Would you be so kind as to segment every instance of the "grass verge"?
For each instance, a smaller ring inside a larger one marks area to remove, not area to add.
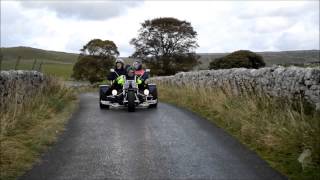
[[[4,98],[0,111],[1,115],[0,120],[1,124],[0,143],[0,179],[15,179],[20,176],[26,171],[31,168],[34,163],[39,160],[40,154],[46,150],[51,144],[55,142],[59,133],[64,130],[64,125],[71,115],[77,106],[77,99],[75,93],[71,90],[62,85],[60,81],[52,77],[47,77],[43,85],[26,96],[19,90],[24,88],[19,85],[15,84],[18,88],[12,87],[13,92]]]
[[[213,122],[243,143],[250,149],[254,151],[274,168],[287,176],[291,179],[320,179],[320,146],[319,142],[320,132],[320,112],[310,110],[309,106],[305,106],[303,102],[291,102],[285,99],[273,98],[262,95],[248,95],[234,96],[229,89],[212,89],[208,88],[202,89],[187,86],[179,87],[158,83],[159,99],[162,101],[174,104],[188,109],[200,115]],[[297,160],[303,151],[312,153],[304,159],[302,164]]]

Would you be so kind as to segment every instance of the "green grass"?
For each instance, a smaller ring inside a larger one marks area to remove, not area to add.
[[[1,53],[3,57],[1,69],[6,70],[14,69],[18,58],[20,57],[20,62],[17,68],[19,70],[31,70],[36,59],[37,61],[35,66],[35,70],[39,70],[39,65],[43,62],[41,71],[48,75],[53,75],[64,79],[65,80],[69,80],[72,73],[73,64],[77,61],[78,55],[79,54],[61,52],[44,50],[28,47],[13,47],[9,48],[1,48]]]
[[[42,68],[44,73],[50,75],[52,75],[60,77],[66,80],[70,79],[72,72],[73,68],[73,64],[56,64],[50,63],[52,64],[44,64]]]
[[[47,75],[53,75],[61,78],[65,80],[69,80],[71,77],[73,66],[73,64],[68,63],[64,63],[53,61],[47,60],[43,60],[43,63],[40,71]],[[33,64],[34,64],[34,60],[21,60],[17,67],[18,70],[32,70]],[[16,64],[16,61],[10,60],[6,60],[2,62],[2,70],[7,70],[14,69]],[[41,61],[38,61],[34,68],[35,70],[39,70],[40,65]]]
[[[263,158],[273,167],[290,178],[299,180],[304,179],[320,179],[320,146],[319,142],[320,132],[320,112],[313,111],[309,106],[305,106],[303,102],[292,102],[285,99],[273,98],[266,96],[249,95],[235,96],[227,89],[214,89],[210,88],[202,89],[195,89],[188,86],[178,87],[166,84],[158,83],[159,99],[162,101],[178,105],[186,108],[200,115],[213,122],[225,130]],[[298,157],[306,148],[312,151],[312,161],[306,164],[305,168],[297,161]]]
[[[37,90],[26,96],[20,92],[23,88],[23,84],[13,84],[11,88],[14,89],[10,94],[2,98],[2,102],[0,110],[0,120],[1,124],[0,139],[0,179],[15,179],[20,176],[26,171],[31,168],[34,163],[38,161],[41,153],[48,149],[49,146],[56,141],[57,135],[64,130],[64,125],[76,107],[77,99],[73,91],[63,86],[61,82],[55,78],[48,77],[45,81],[43,86],[39,87]],[[23,101],[19,102],[23,97]]]

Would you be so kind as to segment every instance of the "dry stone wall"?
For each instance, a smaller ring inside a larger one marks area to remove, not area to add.
[[[12,71],[1,71],[0,74],[0,105],[11,96],[15,96],[24,97],[32,94],[38,91],[41,87],[45,85],[44,83],[45,81],[45,77],[42,73],[35,71],[27,71],[19,70],[15,71],[11,70]]]
[[[272,67],[257,69],[238,68],[221,70],[207,70],[191,72],[182,72],[172,76],[168,76],[151,78],[151,81],[158,83],[165,83],[178,86],[186,85],[187,86],[223,88],[224,87],[230,87],[234,93],[239,94],[243,92],[248,92],[265,93],[272,96],[295,98],[302,97],[312,104],[315,105],[316,109],[320,110],[320,68],[280,67]]]

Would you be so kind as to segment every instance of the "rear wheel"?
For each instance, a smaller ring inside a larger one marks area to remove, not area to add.
[[[135,95],[134,91],[129,91],[127,95],[128,105],[128,111],[130,112],[134,112],[135,110]]]

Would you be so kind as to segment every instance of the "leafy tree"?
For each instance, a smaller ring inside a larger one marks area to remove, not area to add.
[[[160,69],[159,71],[160,75],[164,75],[173,74],[180,70],[186,71],[192,69],[193,66],[199,63],[198,58],[194,52],[194,49],[198,47],[196,40],[197,33],[193,28],[189,22],[179,20],[175,18],[167,17],[162,18],[158,18],[150,20],[146,20],[142,25],[138,32],[139,32],[138,37],[132,39],[130,43],[135,47],[135,51],[131,57],[142,59],[149,67]],[[157,72],[154,69],[153,72]]]
[[[84,45],[82,49],[80,50],[82,55],[98,56],[99,57],[104,58],[110,56],[111,56],[115,57],[119,55],[119,52],[117,47],[113,41],[108,40],[104,40],[104,41],[100,39],[94,39],[90,41],[85,45]]]
[[[246,50],[238,50],[240,51],[236,51],[230,54],[220,58],[217,58],[210,62],[209,69],[221,69],[238,68],[242,67],[247,68],[255,68],[255,69],[266,66],[265,65],[265,62],[263,61],[263,57],[253,52]]]
[[[113,41],[107,40],[103,41],[99,39],[93,39],[86,44],[81,50],[80,57],[79,55],[78,60],[75,64],[73,68],[73,72],[72,77],[78,80],[88,80],[92,83],[101,81],[105,79],[109,69],[114,65],[115,59],[119,54],[117,47]]]

